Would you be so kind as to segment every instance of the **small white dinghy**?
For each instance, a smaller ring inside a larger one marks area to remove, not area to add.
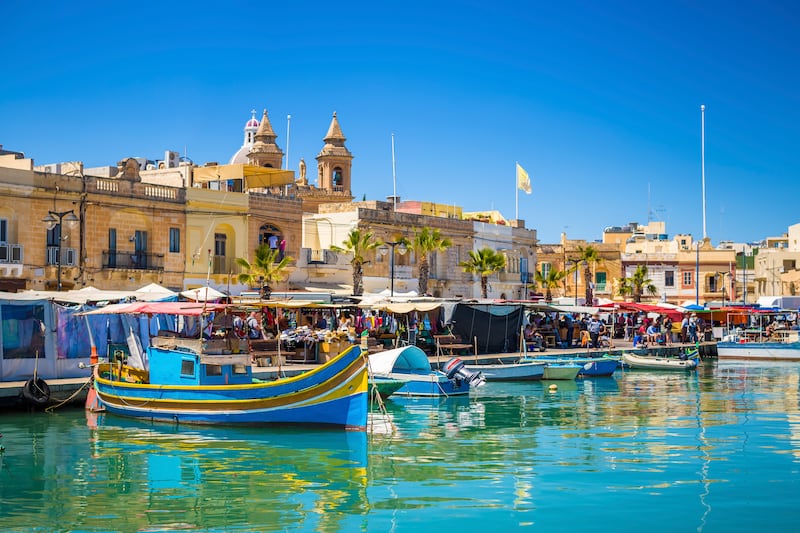
[[[622,358],[625,365],[631,368],[636,369],[663,370],[695,370],[699,362],[696,357],[689,357],[685,359],[674,357],[650,356],[642,356],[631,353],[623,352]]]

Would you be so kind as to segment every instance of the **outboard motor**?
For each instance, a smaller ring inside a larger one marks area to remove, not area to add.
[[[480,372],[473,372],[466,368],[463,362],[460,358],[452,358],[442,367],[448,379],[459,381],[463,381],[476,388],[482,386],[485,382],[485,380]]]

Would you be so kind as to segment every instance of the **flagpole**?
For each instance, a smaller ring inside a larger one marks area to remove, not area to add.
[[[287,116],[287,125],[286,149],[285,164],[284,169],[289,169],[289,157],[290,135],[290,130],[291,116],[289,113]]]
[[[396,211],[397,198],[396,185],[396,169],[395,152],[394,135],[395,134],[391,133],[391,139],[392,161],[392,167],[393,189],[393,211]]]
[[[706,224],[706,195],[705,176],[704,153],[704,117],[705,105],[701,105],[701,170],[702,192],[702,207],[703,239],[707,239]]]
[[[518,161],[515,161],[515,171],[514,175],[515,177],[514,181],[515,185],[515,220],[519,220],[518,211],[519,184],[517,175],[518,171],[517,169]]]

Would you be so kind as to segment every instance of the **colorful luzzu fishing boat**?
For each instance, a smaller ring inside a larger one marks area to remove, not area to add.
[[[200,318],[213,316],[210,338],[186,338],[169,331],[160,330],[139,357],[133,354],[121,359],[113,356],[109,362],[97,364],[94,369],[94,394],[90,394],[89,402],[113,414],[142,419],[196,424],[301,424],[344,427],[348,429],[365,430],[367,422],[368,378],[366,361],[358,346],[353,346],[317,368],[299,375],[268,382],[254,380],[247,340],[235,337],[223,325],[221,335],[215,328],[217,324],[230,324],[230,307],[222,305],[174,302],[146,304],[138,303],[116,308],[112,312],[152,316],[165,314]]]

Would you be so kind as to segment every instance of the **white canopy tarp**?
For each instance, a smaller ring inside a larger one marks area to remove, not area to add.
[[[585,306],[563,305],[552,305],[553,308],[562,313],[594,314],[601,312],[608,312],[608,309],[601,309],[597,307]]]
[[[369,355],[369,369],[373,374],[386,376],[395,371],[403,372],[428,373],[432,371],[432,369],[428,358],[424,351],[415,346],[408,346],[399,348],[376,352]]]
[[[79,304],[85,304],[89,302],[116,301],[135,297],[136,293],[133,291],[123,291],[103,290],[88,286],[78,290],[62,291],[24,291],[23,294],[29,294],[36,297],[48,299],[60,302]]]
[[[388,288],[378,293],[364,293],[361,297],[361,304],[364,306],[369,306],[376,303],[388,301],[390,300],[394,302],[404,302],[419,296],[416,291],[411,291],[403,293],[396,291],[392,297],[391,292]]]
[[[202,287],[198,288],[190,289],[180,292],[181,296],[196,301],[203,301],[216,300],[227,297],[227,295],[211,287]]]
[[[139,288],[135,291],[137,300],[144,301],[160,300],[170,298],[177,298],[178,294],[171,290],[156,283],[152,283]]]

